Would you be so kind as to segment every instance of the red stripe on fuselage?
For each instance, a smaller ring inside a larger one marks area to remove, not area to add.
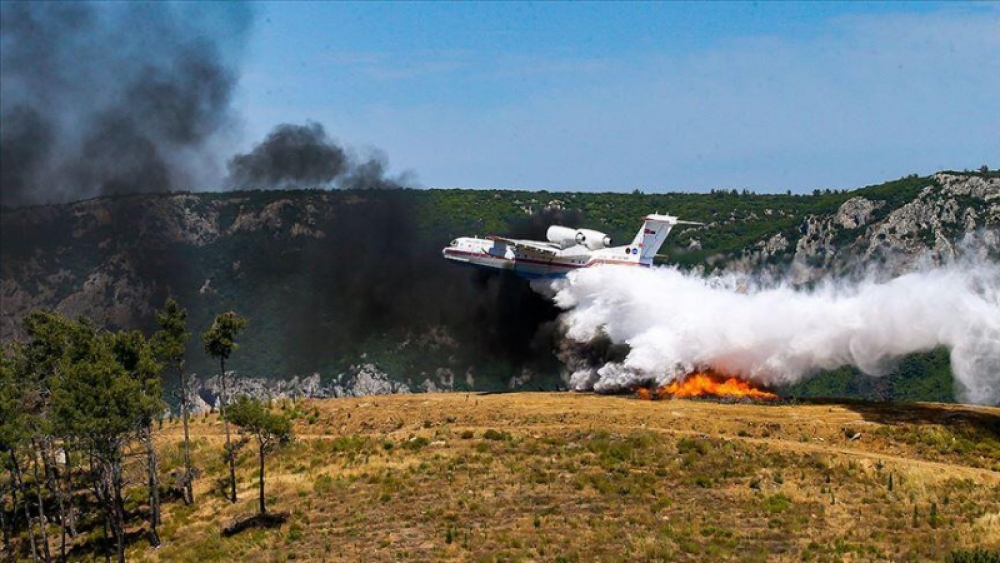
[[[523,257],[508,258],[504,256],[498,256],[484,252],[473,252],[454,249],[446,248],[445,253],[498,260],[502,260],[516,263],[522,262],[547,266],[551,266],[575,269],[594,266],[594,265],[602,264],[649,267],[649,265],[636,262],[631,262],[608,259],[591,259],[585,264],[570,264],[559,262],[540,260]]]

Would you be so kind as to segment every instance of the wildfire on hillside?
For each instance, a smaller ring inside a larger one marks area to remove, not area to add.
[[[683,378],[657,388],[641,387],[635,390],[637,398],[645,400],[652,400],[672,398],[689,398],[704,397],[727,398],[746,398],[756,400],[771,400],[778,399],[777,395],[757,387],[752,382],[733,376],[728,376],[708,370],[702,370],[687,375]]]

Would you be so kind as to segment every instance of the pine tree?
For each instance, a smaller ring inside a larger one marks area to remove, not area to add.
[[[226,361],[238,346],[235,340],[237,336],[247,325],[249,321],[232,311],[220,314],[216,317],[212,325],[202,336],[203,344],[206,352],[210,357],[220,360],[220,377],[221,395],[220,408],[226,436],[225,454],[230,470],[230,501],[235,503],[237,499],[236,492],[235,469],[235,453],[231,438],[228,419],[226,415],[226,404],[228,400],[227,377],[225,367]]]
[[[22,388],[24,401],[21,406],[28,435],[23,463],[19,463],[17,452],[12,452],[11,462],[19,476],[30,469],[35,481],[35,510],[40,532],[39,555],[48,562],[51,558],[48,534],[48,510],[40,483],[44,484],[49,493],[49,499],[55,498],[57,515],[60,526],[60,559],[66,559],[67,535],[75,536],[75,511],[71,502],[71,474],[68,467],[60,473],[55,460],[57,438],[62,438],[64,451],[72,440],[60,434],[53,420],[52,393],[67,376],[66,367],[86,353],[95,331],[87,319],[72,321],[50,312],[33,311],[22,320],[28,341],[18,349],[15,370],[18,383]],[[32,519],[28,518],[30,529]]]
[[[242,445],[248,439],[255,440],[258,448],[259,466],[259,511],[260,517],[266,515],[265,495],[265,457],[279,445],[287,443],[292,439],[291,421],[287,416],[275,413],[268,409],[261,401],[245,396],[241,396],[230,407],[225,417],[236,426],[244,437],[239,444]]]
[[[118,561],[124,562],[126,533],[123,489],[125,450],[127,445],[139,438],[154,416],[162,410],[162,403],[155,393],[147,375],[157,370],[149,363],[151,355],[147,347],[138,346],[135,335],[117,336],[111,333],[91,331],[88,338],[83,339],[64,356],[60,370],[64,373],[52,391],[52,408],[53,422],[60,434],[79,446],[91,460],[94,492],[104,512],[105,521],[112,534]]]
[[[20,465],[17,461],[18,451],[23,450],[28,442],[28,431],[24,408],[26,388],[17,376],[14,357],[8,355],[0,347],[0,456],[0,465],[10,477],[0,482],[0,528],[2,528],[4,553],[8,554],[8,561],[14,561],[13,540],[15,536],[14,521],[20,498],[25,493],[19,473]],[[28,532],[32,558],[37,561],[37,553],[34,532],[29,526]],[[9,518],[6,508],[9,504],[12,508]]]
[[[139,439],[145,449],[146,457],[148,497],[149,507],[149,537],[150,545],[156,547],[161,544],[157,529],[161,519],[157,457],[153,439],[153,424],[155,417],[162,413],[165,407],[161,399],[162,395],[161,382],[159,375],[162,368],[155,360],[153,345],[138,331],[129,331],[112,334],[112,344],[116,360],[125,370],[127,374],[138,382],[143,396],[144,417],[139,432]]]
[[[170,369],[176,372],[180,388],[179,394],[181,415],[184,435],[184,470],[183,483],[185,504],[194,503],[193,484],[193,473],[191,465],[189,428],[190,410],[188,402],[190,389],[189,377],[185,372],[184,359],[186,344],[189,337],[186,326],[187,312],[172,298],[167,298],[163,308],[155,314],[161,329],[155,336],[158,355]]]

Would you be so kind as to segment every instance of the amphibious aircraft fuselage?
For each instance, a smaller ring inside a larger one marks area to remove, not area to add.
[[[565,276],[570,271],[602,264],[609,264],[639,267],[651,267],[656,254],[672,228],[678,224],[702,224],[679,220],[671,215],[650,214],[644,218],[642,227],[629,245],[613,246],[610,237],[598,231],[557,226],[549,227],[545,241],[518,240],[497,236],[489,236],[485,238],[463,237],[455,239],[442,252],[445,258],[456,263],[486,269],[507,270],[525,278],[549,278]]]

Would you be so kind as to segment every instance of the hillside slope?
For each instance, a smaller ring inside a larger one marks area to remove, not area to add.
[[[557,388],[560,366],[552,354],[551,322],[559,312],[519,280],[484,276],[448,266],[440,258],[439,249],[455,236],[480,233],[538,233],[538,221],[567,220],[606,230],[619,240],[632,238],[639,217],[654,209],[709,224],[676,231],[665,249],[670,262],[711,273],[726,270],[759,270],[781,275],[789,271],[800,284],[867,262],[892,262],[901,268],[923,253],[939,260],[953,256],[961,240],[974,234],[994,256],[1000,248],[1000,174],[941,173],[931,177],[911,177],[850,192],[818,192],[812,196],[759,195],[724,190],[707,194],[608,194],[454,190],[284,191],[121,196],[63,205],[3,210],[0,225],[0,336],[6,341],[19,335],[19,319],[34,308],[49,308],[69,316],[84,315],[109,326],[151,328],[153,311],[171,293],[189,309],[192,332],[201,333],[216,313],[233,308],[252,319],[242,347],[230,364],[243,375],[274,381],[300,376],[283,387],[307,394],[338,394],[445,389]],[[892,384],[870,389],[850,372],[829,383],[798,390],[803,393],[830,391],[873,397],[895,397]],[[918,386],[936,390],[910,398],[951,400],[940,361],[924,356],[918,362],[928,381]],[[196,345],[189,348],[188,366],[204,378],[215,369]]]
[[[256,463],[251,451],[239,462],[240,502],[233,506],[211,490],[226,471],[221,462],[222,427],[214,415],[205,416],[193,426],[197,465],[207,471],[197,482],[197,504],[188,508],[178,501],[165,507],[161,549],[150,550],[139,539],[130,550],[135,560],[440,560],[448,557],[475,560],[775,560],[941,560],[953,550],[1000,547],[1000,409],[921,404],[889,406],[869,403],[723,404],[700,401],[653,401],[570,393],[518,393],[487,395],[452,393],[309,401],[281,407],[297,414],[296,443],[277,453],[268,467],[269,509],[289,514],[280,529],[251,530],[226,538],[221,530],[254,512]],[[164,473],[180,465],[181,424],[171,421],[160,432]]]

